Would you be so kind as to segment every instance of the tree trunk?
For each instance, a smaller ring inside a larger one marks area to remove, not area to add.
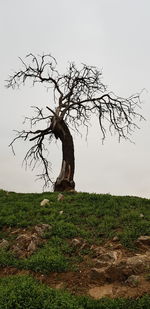
[[[62,143],[62,164],[60,173],[56,180],[55,184],[54,185],[54,191],[60,191],[58,192],[74,190],[73,189],[75,188],[75,184],[73,179],[74,175],[75,162],[74,153],[74,148],[73,139],[68,127],[65,123],[64,120],[57,118],[54,116],[51,123],[52,131],[54,134],[56,139],[60,139]]]

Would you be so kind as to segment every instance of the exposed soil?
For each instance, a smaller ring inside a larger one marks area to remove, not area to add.
[[[68,241],[71,246],[76,246],[76,252],[80,255],[81,248],[88,247],[89,251],[88,255],[83,255],[83,260],[79,263],[76,271],[72,271],[61,273],[51,273],[47,275],[26,270],[21,270],[11,267],[5,267],[0,269],[0,277],[4,277],[9,275],[24,274],[29,274],[52,288],[68,290],[74,294],[80,294],[89,295],[94,298],[98,299],[107,296],[112,298],[121,297],[131,297],[135,298],[143,295],[146,293],[150,293],[150,238],[141,238],[137,242],[137,248],[136,252],[127,250],[119,243],[118,239],[114,239],[100,246],[94,245],[88,245],[81,239],[73,239]],[[46,242],[41,236],[36,227],[33,231],[18,229],[9,229],[9,233],[15,236],[18,241],[14,240],[12,247],[19,245],[19,238],[22,235],[26,235],[26,241],[24,246],[22,241],[22,243],[20,247],[22,256],[17,257],[19,258],[26,257],[35,250],[42,241]],[[30,243],[27,242],[27,237],[33,245],[32,247],[33,251],[29,253],[29,247]],[[34,244],[34,239],[35,241],[35,247]]]

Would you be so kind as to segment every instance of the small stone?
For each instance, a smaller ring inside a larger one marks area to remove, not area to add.
[[[63,201],[64,199],[64,195],[60,193],[58,195],[57,201]]]
[[[73,238],[71,244],[76,247],[80,246],[81,245],[81,241],[80,240],[75,238],[74,240]]]
[[[129,276],[127,280],[124,282],[127,283],[129,286],[134,287],[138,286],[139,282],[139,276],[132,275],[130,276]]]
[[[142,243],[140,244],[147,245],[149,246],[150,244],[150,236],[140,236],[137,240],[137,244]]]
[[[141,213],[140,216],[140,218],[143,218],[144,216],[145,215]]]
[[[40,206],[44,206],[49,205],[49,199],[43,199],[40,204]]]
[[[114,236],[112,240],[113,241],[115,242],[119,240],[118,236]]]
[[[9,242],[7,240],[3,239],[0,241],[0,249],[5,249],[6,251],[9,247]]]
[[[36,245],[35,241],[31,240],[31,241],[27,249],[27,252],[28,250],[31,254],[32,253],[37,249],[37,245]]]

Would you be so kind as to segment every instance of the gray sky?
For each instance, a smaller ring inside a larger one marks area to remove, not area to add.
[[[150,144],[149,140],[150,132],[150,32],[150,0],[144,0],[50,0],[0,0],[0,36],[1,40],[0,75],[1,128],[0,133],[1,142],[0,163],[0,188],[18,192],[42,192],[42,184],[35,181],[35,176],[39,171],[26,171],[21,165],[26,148],[23,144],[16,145],[16,157],[13,156],[8,145],[14,136],[13,129],[22,128],[23,117],[31,114],[30,105],[37,105],[41,107],[50,104],[50,99],[44,88],[25,87],[18,90],[5,89],[4,84],[9,74],[21,67],[17,56],[23,57],[30,52],[37,54],[50,53],[56,57],[60,70],[65,70],[68,61],[75,61],[78,65],[82,62],[103,69],[103,80],[113,92],[121,96],[128,96],[144,88],[148,89],[143,94],[143,101],[142,112],[148,121],[139,124],[141,129],[133,134],[134,145],[128,142],[118,143],[117,137],[108,137],[104,144],[101,143],[101,137],[98,125],[95,119],[89,131],[88,142],[85,141],[85,135],[81,138],[75,134],[76,171],[75,175],[76,189],[80,191],[103,193],[108,193],[119,195],[136,195],[150,198]],[[55,179],[58,175],[61,164],[61,147],[58,142],[50,152],[53,165],[53,178]]]

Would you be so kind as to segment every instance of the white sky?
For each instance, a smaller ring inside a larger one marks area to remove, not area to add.
[[[50,99],[45,89],[25,87],[18,90],[5,89],[5,81],[11,72],[20,68],[18,56],[23,57],[30,52],[37,54],[47,53],[51,52],[56,58],[61,70],[66,68],[68,61],[74,61],[78,64],[83,62],[89,65],[93,65],[103,69],[104,82],[108,85],[110,90],[121,96],[127,96],[146,88],[143,98],[142,112],[148,121],[140,123],[140,129],[133,134],[135,145],[128,142],[123,142],[119,144],[116,137],[108,137],[103,146],[101,142],[99,129],[95,119],[89,132],[88,142],[75,135],[76,171],[75,175],[76,189],[80,191],[103,193],[108,193],[119,195],[136,195],[150,198],[150,165],[149,161],[150,153],[150,70],[150,0],[144,0],[49,0],[0,0],[0,37],[1,41],[0,58],[0,97],[1,107],[0,136],[1,140],[0,163],[0,188],[18,192],[42,192],[42,184],[35,181],[35,176],[39,171],[25,171],[21,166],[22,160],[25,154],[25,145],[21,144],[16,145],[16,157],[13,156],[8,145],[14,136],[13,129],[21,129],[24,116],[30,115],[30,105],[37,105],[41,107],[50,104]],[[58,142],[50,152],[53,165],[53,178],[55,179],[58,175],[61,164],[61,148]]]

